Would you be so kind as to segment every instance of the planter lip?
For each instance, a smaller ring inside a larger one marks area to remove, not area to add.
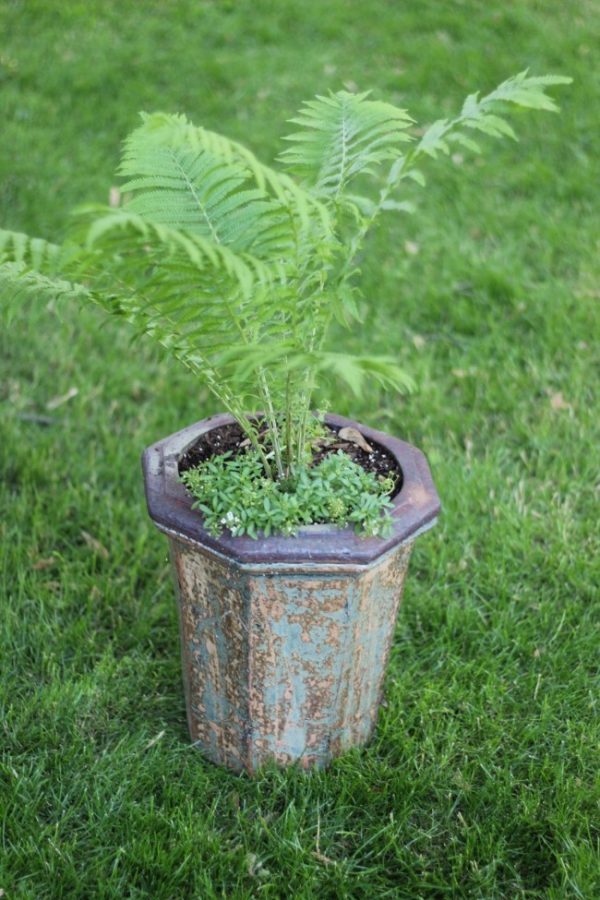
[[[392,502],[393,533],[387,538],[357,536],[353,529],[330,526],[308,526],[294,536],[273,535],[267,538],[233,537],[225,532],[219,537],[211,536],[204,527],[201,514],[192,508],[192,498],[178,477],[178,461],[184,451],[206,432],[235,421],[231,414],[217,414],[193,424],[149,446],[142,455],[147,506],[150,516],[159,529],[171,535],[176,535],[200,549],[226,558],[238,565],[291,565],[337,564],[354,567],[368,566],[399,544],[408,541],[434,524],[441,507],[425,456],[421,451],[406,442],[342,416],[331,414],[325,416],[326,424],[356,427],[369,440],[379,443],[395,457],[403,473],[403,486]]]

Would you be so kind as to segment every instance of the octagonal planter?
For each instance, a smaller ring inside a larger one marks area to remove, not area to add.
[[[395,457],[402,471],[402,488],[393,501],[393,534],[387,538],[366,538],[333,526],[308,526],[293,537],[273,536],[256,540],[248,537],[211,536],[203,527],[201,514],[192,509],[192,499],[178,478],[178,461],[203,433],[234,421],[230,415],[218,415],[193,425],[147,448],[142,458],[149,515],[168,538],[178,592],[183,671],[189,729],[193,741],[211,761],[239,771],[255,772],[265,761],[323,766],[344,750],[367,742],[375,725],[382,684],[411,548],[416,536],[433,525],[441,506],[423,453],[407,443],[333,414],[325,418],[330,425],[358,427],[370,443],[379,443]]]

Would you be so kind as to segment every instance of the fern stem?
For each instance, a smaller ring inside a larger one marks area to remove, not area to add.
[[[281,451],[281,444],[276,415],[266,377],[263,369],[260,366],[257,371],[260,391],[265,404],[265,416],[271,433],[271,437],[277,473],[278,478],[284,479],[285,475]]]
[[[221,386],[212,370],[207,368],[202,372],[206,384],[209,389],[224,407],[236,420],[253,447],[257,451],[266,474],[271,480],[273,476],[271,465],[259,439],[257,430],[244,411],[240,407],[231,391]]]
[[[290,477],[296,467],[294,463],[293,438],[292,408],[291,389],[291,372],[288,370],[286,382],[285,403],[286,448],[286,477]],[[297,463],[301,462],[298,458]]]
[[[299,424],[298,425],[297,452],[297,458],[299,463],[304,457],[306,438],[307,425],[310,412],[310,403],[312,395],[312,390],[304,391],[300,394],[300,399],[298,415]],[[306,382],[311,386],[312,380],[311,371],[307,369],[306,376]]]

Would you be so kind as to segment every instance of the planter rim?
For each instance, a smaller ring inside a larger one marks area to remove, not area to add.
[[[159,529],[209,553],[223,557],[238,565],[272,569],[276,566],[307,566],[311,568],[316,564],[328,564],[336,570],[338,565],[349,568],[368,566],[395,547],[433,526],[440,510],[440,503],[425,456],[421,451],[406,442],[342,416],[330,414],[325,416],[325,423],[341,427],[348,426],[357,428],[367,439],[380,444],[393,455],[402,471],[403,486],[392,502],[393,533],[387,538],[357,536],[352,529],[326,525],[309,526],[301,529],[296,536],[275,535],[254,539],[248,536],[233,537],[225,532],[219,537],[214,537],[204,528],[201,514],[192,508],[193,499],[179,479],[178,464],[181,455],[204,433],[235,421],[231,414],[217,414],[188,426],[146,448],[142,457],[146,497],[149,514]]]

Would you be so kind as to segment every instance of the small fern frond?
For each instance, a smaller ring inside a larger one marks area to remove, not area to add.
[[[119,296],[94,290],[83,284],[31,270],[24,262],[5,262],[0,265],[0,293],[10,299],[10,304],[3,304],[2,312],[9,316],[17,301],[30,297],[37,299],[43,298],[59,302],[74,301],[97,305],[110,315],[121,319],[132,325],[137,333],[150,337],[187,368],[207,382],[228,407],[232,408],[233,400],[227,388],[219,385],[217,376],[207,359],[198,350],[194,342],[185,335],[150,313],[136,296]]]
[[[86,233],[85,244],[89,251],[101,251],[102,257],[110,259],[110,264],[121,270],[130,264],[136,271],[155,262],[154,256],[157,252],[163,259],[181,256],[194,267],[199,279],[201,274],[213,279],[226,275],[235,283],[244,295],[250,296],[256,282],[271,283],[278,279],[284,279],[285,273],[281,266],[268,264],[249,253],[237,253],[228,247],[217,244],[200,235],[147,220],[141,215],[126,210],[103,208],[103,214],[95,216]],[[99,212],[98,208],[88,209],[83,213]]]
[[[356,396],[362,395],[366,381],[375,381],[383,386],[404,393],[415,390],[414,380],[390,357],[384,356],[354,355],[325,350],[306,351],[289,340],[271,340],[268,345],[250,344],[240,348],[225,350],[218,356],[218,366],[241,382],[245,382],[254,377],[257,371],[264,368],[284,364],[287,372],[296,373],[311,373],[311,378],[316,374],[337,378],[344,382]]]
[[[72,300],[88,302],[91,298],[90,292],[84,285],[55,276],[47,275],[31,269],[25,262],[0,262],[0,293],[11,301],[3,305],[3,312],[7,312],[9,317],[15,303],[25,297],[42,298],[59,301]]]
[[[157,114],[145,117],[143,124],[130,135],[125,144],[120,173],[130,179],[122,186],[123,192],[134,192],[134,197],[127,205],[128,210],[152,222],[187,231],[208,239],[215,244],[232,248],[238,251],[254,251],[263,256],[290,246],[292,237],[280,204],[270,198],[263,189],[251,185],[251,172],[238,161],[218,156],[213,148],[202,145],[198,138],[198,131],[182,117]]]
[[[316,372],[339,378],[348,386],[357,397],[363,396],[365,383],[375,381],[385,388],[390,388],[400,393],[409,393],[415,390],[414,380],[405,371],[399,367],[393,358],[385,356],[365,355],[354,355],[323,350],[314,354],[314,368]]]
[[[484,98],[481,103],[484,107],[499,101],[506,101],[524,107],[555,112],[559,112],[559,108],[552,98],[546,94],[544,88],[559,85],[564,85],[572,83],[572,78],[564,76],[551,75],[541,76],[528,76],[528,69],[502,82],[497,88]]]
[[[32,238],[23,233],[0,229],[0,263],[7,262],[22,263],[34,269],[42,271],[55,267],[64,250],[60,246],[39,238]]]
[[[123,192],[134,192],[134,197],[126,208],[154,222],[188,230],[239,252],[248,251],[263,259],[288,255],[293,248],[296,238],[295,218],[299,219],[305,230],[315,213],[325,226],[322,212],[312,198],[285,175],[280,175],[258,161],[250,151],[220,135],[194,126],[184,116],[157,114],[143,115],[143,124],[130,135],[125,144],[120,173],[129,179],[122,187]]]
[[[170,115],[159,113],[149,115],[144,113],[141,118],[152,128],[160,129],[166,125],[169,129],[178,130],[179,134],[178,139],[183,146],[190,146],[198,150],[206,151],[221,161],[242,166],[253,180],[258,188],[276,197],[280,202],[301,219],[305,226],[313,216],[321,221],[322,226],[327,230],[331,223],[327,209],[309,192],[299,185],[287,174],[276,170],[260,161],[249,148],[223,135],[192,124],[184,115]]]
[[[516,140],[516,135],[510,124],[499,114],[507,102],[518,106],[548,111],[558,111],[558,107],[552,98],[547,95],[544,89],[549,86],[572,83],[572,78],[552,75],[547,76],[529,77],[526,70],[500,84],[496,89],[481,99],[478,93],[470,94],[464,102],[460,114],[453,119],[442,119],[435,122],[426,130],[415,149],[413,157],[424,154],[434,157],[440,152],[449,153],[449,140],[453,140],[477,152],[477,144],[459,130],[463,127],[479,131],[493,137],[509,137]]]
[[[284,138],[294,145],[280,153],[279,159],[294,173],[313,186],[318,195],[338,197],[350,181],[361,172],[371,172],[376,165],[384,161],[397,158],[401,152],[399,144],[412,140],[406,131],[413,121],[405,111],[387,103],[367,99],[368,93],[354,94],[344,91],[305,102],[298,115],[290,121],[303,129]]]

